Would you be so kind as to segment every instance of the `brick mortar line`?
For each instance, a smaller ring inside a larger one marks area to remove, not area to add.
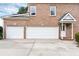
[[[32,47],[28,53],[27,56],[29,56],[32,51],[33,48],[35,44],[36,40],[34,40]]]

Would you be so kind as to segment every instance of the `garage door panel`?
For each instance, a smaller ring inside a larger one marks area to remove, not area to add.
[[[30,39],[58,39],[58,32],[59,34],[58,30],[59,32],[58,27],[27,27],[26,33],[26,37]]]
[[[24,27],[6,27],[6,38],[9,39],[24,39],[24,33],[23,30],[24,32]]]

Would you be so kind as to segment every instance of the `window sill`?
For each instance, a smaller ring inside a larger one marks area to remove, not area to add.
[[[51,15],[49,16],[56,17],[56,15],[55,15]]]
[[[29,15],[35,17],[37,15]]]

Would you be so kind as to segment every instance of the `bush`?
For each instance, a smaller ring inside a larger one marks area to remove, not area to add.
[[[76,42],[79,43],[79,33],[78,31],[75,35]]]
[[[0,27],[0,40],[3,39],[3,27]]]

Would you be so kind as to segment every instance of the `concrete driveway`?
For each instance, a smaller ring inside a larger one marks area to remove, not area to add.
[[[59,40],[0,40],[0,56],[79,56],[79,49],[74,41],[64,41],[57,39]]]

